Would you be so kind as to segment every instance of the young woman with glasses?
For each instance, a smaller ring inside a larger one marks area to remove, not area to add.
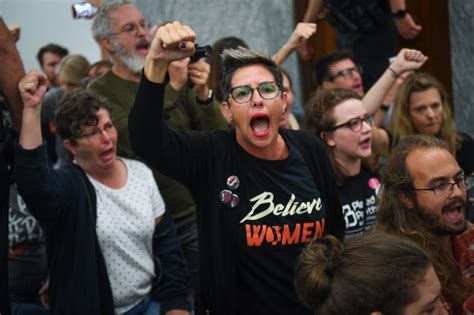
[[[373,123],[373,115],[368,113],[359,97],[354,91],[346,89],[319,89],[313,96],[306,107],[305,120],[304,124],[306,129],[314,132],[321,137],[328,151],[329,157],[335,173],[338,186],[338,191],[344,213],[346,228],[346,237],[361,234],[371,229],[375,222],[376,209],[375,200],[380,183],[379,176],[367,162],[372,153],[371,147]]]

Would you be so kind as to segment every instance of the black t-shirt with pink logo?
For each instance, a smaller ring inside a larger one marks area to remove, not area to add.
[[[380,178],[377,174],[362,168],[360,174],[347,178],[343,186],[338,187],[338,192],[342,206],[346,227],[346,239],[359,235],[371,230],[375,224],[377,208],[377,194],[380,188]]]
[[[306,244],[312,239],[325,235],[326,206],[322,204],[320,192],[303,158],[296,148],[290,145],[290,156],[284,160],[274,161],[262,160],[248,155],[250,168],[247,177],[250,209],[242,209],[241,213],[239,243],[238,284],[238,314],[313,314],[302,305],[297,299],[294,286],[294,274],[297,258]]]

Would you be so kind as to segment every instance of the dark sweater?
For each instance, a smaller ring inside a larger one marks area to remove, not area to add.
[[[203,305],[213,314],[236,314],[236,275],[238,256],[236,249],[240,208],[249,208],[249,195],[245,178],[247,170],[242,149],[236,141],[235,131],[189,132],[170,129],[164,121],[162,113],[165,85],[152,83],[142,76],[137,96],[129,117],[130,144],[135,152],[148,163],[161,172],[177,179],[189,188],[197,204],[200,251],[202,294]],[[314,179],[316,186],[321,193],[322,201],[327,210],[326,227],[325,234],[332,234],[342,239],[344,234],[344,223],[335,180],[324,146],[314,134],[281,129],[280,132],[286,141],[292,141],[303,157]],[[219,199],[219,192],[226,188],[226,181],[229,175],[236,175],[242,180],[237,191],[241,202],[237,208],[231,209],[222,205]]]

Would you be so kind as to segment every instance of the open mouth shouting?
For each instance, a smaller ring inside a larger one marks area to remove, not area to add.
[[[148,53],[150,45],[149,41],[145,38],[140,38],[138,42],[135,47],[136,51],[141,55],[145,55]]]
[[[270,118],[268,114],[264,113],[256,113],[258,114],[254,114],[251,118],[250,125],[252,133],[253,136],[259,138],[263,138],[269,135],[270,133]]]
[[[354,85],[353,84],[352,89],[353,91],[360,96],[363,96],[364,94],[363,85],[360,83],[358,83]]]
[[[445,220],[450,224],[458,224],[464,222],[464,203],[463,203],[459,201],[455,201],[450,203],[442,208],[442,215]]]
[[[371,146],[371,137],[367,137],[367,138],[363,140],[360,142],[360,146],[365,149],[370,148]]]
[[[106,163],[111,161],[115,160],[115,148],[113,147],[100,153],[99,155],[102,161]]]

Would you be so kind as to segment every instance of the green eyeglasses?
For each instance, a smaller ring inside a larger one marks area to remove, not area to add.
[[[259,95],[265,100],[269,100],[273,99],[277,97],[280,91],[276,81],[272,81],[268,82],[263,82],[258,85],[255,89],[247,85],[239,86],[231,88],[229,95],[238,103],[246,103],[250,101],[253,96],[254,90],[257,90]]]

